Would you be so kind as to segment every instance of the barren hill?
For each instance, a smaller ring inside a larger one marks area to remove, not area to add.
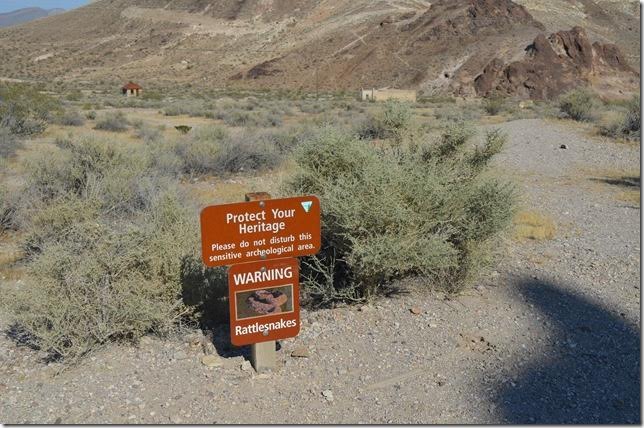
[[[50,16],[64,12],[64,9],[57,8],[53,9],[44,9],[37,7],[31,7],[27,8],[23,8],[5,13],[0,13],[0,27],[6,27],[19,24],[24,23],[48,16]]]
[[[133,80],[163,84],[190,84],[196,86],[347,90],[363,87],[414,87],[427,93],[448,92],[463,95],[476,95],[475,81],[494,57],[502,64],[523,60],[527,48],[540,35],[548,37],[551,32],[569,30],[574,24],[588,27],[589,41],[612,45],[627,52],[619,57],[639,68],[637,59],[639,18],[637,3],[620,2],[619,11],[612,0],[567,0],[569,18],[548,19],[547,8],[560,7],[564,1],[538,0],[365,0],[177,0],[170,2],[155,0],[99,0],[89,5],[58,16],[0,31],[0,55],[11,60],[0,63],[0,77],[41,80],[54,79],[111,82]],[[595,76],[589,83],[602,79]]]

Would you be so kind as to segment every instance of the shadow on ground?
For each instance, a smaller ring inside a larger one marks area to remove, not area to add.
[[[552,283],[528,280],[520,283],[518,289],[528,302],[543,314],[552,330],[552,351],[545,355],[535,356],[535,361],[519,374],[513,387],[508,381],[499,388],[497,399],[505,422],[518,424],[525,423],[553,424],[560,423],[640,423],[640,333],[635,326],[629,325],[622,314],[614,314],[582,297],[571,293]]]
[[[640,188],[641,184],[641,180],[639,176],[622,176],[624,177],[612,178],[607,177],[603,178],[591,178],[592,181],[602,182],[611,185],[629,188]]]

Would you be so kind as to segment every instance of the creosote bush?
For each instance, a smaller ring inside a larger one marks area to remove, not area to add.
[[[109,112],[103,117],[98,120],[95,126],[95,129],[108,131],[115,132],[122,132],[127,130],[130,123],[129,122],[123,112],[118,111],[116,112]]]
[[[323,250],[318,256],[304,259],[303,263],[304,289],[307,299],[314,304],[330,304],[336,300],[359,300],[377,293],[393,280],[411,275],[421,275],[449,292],[459,290],[472,276],[485,259],[490,244],[500,232],[510,225],[515,205],[515,191],[512,185],[485,174],[489,160],[501,150],[506,137],[498,131],[489,132],[484,145],[471,151],[464,148],[472,132],[455,125],[446,130],[438,141],[408,144],[392,139],[389,145],[374,145],[356,136],[329,127],[296,149],[295,159],[299,167],[287,186],[289,194],[318,194],[323,208]]]
[[[51,97],[41,93],[35,88],[31,86],[22,84],[10,84],[0,83],[0,126],[7,128],[14,134],[23,136],[41,133],[46,127],[49,120],[62,110],[59,102]]]
[[[491,96],[484,99],[483,103],[483,107],[487,114],[492,115],[497,115],[502,112],[505,108],[505,101],[503,97],[499,96]]]
[[[381,109],[367,118],[359,131],[359,135],[364,138],[373,138],[383,139],[395,137],[400,138],[404,132],[409,130],[412,126],[413,117],[410,103],[401,102],[396,100],[387,100]]]
[[[270,169],[279,165],[285,157],[277,143],[290,144],[285,138],[281,139],[275,134],[254,130],[246,130],[234,133],[230,133],[221,127],[213,126],[194,129],[192,133],[174,142],[174,151],[182,164],[182,172],[192,175],[237,173],[243,171],[250,172]]]
[[[67,110],[63,114],[59,116],[57,121],[60,125],[69,126],[80,126],[84,125],[85,121],[79,112],[74,110]]]
[[[600,134],[616,138],[621,138],[633,140],[639,140],[641,133],[641,118],[640,99],[639,95],[636,95],[628,102],[626,111],[620,119],[607,126],[600,127]]]
[[[5,159],[14,155],[17,150],[23,145],[19,138],[12,133],[9,128],[0,126],[0,159]]]
[[[189,312],[182,301],[182,267],[185,260],[195,256],[196,242],[196,214],[182,198],[172,179],[156,169],[149,152],[89,138],[72,141],[60,141],[58,148],[38,152],[27,158],[25,168],[27,174],[20,204],[21,229],[24,233],[25,262],[29,274],[27,282],[3,297],[2,303],[13,316],[16,328],[23,332],[29,343],[55,356],[65,357],[72,360],[105,343],[118,340],[135,340],[147,332],[165,332],[182,316]]]
[[[595,95],[589,90],[585,88],[578,88],[565,93],[559,100],[559,108],[566,116],[574,120],[584,122],[592,121],[595,117],[594,112],[596,101]]]

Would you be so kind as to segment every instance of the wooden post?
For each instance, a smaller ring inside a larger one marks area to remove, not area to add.
[[[276,342],[272,340],[251,345],[251,363],[256,371],[256,372],[260,373],[275,370],[277,366],[276,349]],[[271,195],[265,192],[245,193],[245,201],[258,201],[271,199]]]

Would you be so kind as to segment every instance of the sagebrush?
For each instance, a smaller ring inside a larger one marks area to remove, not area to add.
[[[195,256],[196,240],[196,213],[182,196],[174,181],[155,170],[149,154],[103,141],[87,138],[76,141],[61,141],[58,148],[33,154],[25,160],[28,174],[19,206],[28,279],[22,286],[3,298],[2,302],[13,316],[16,328],[23,332],[29,343],[53,355],[74,359],[107,342],[124,339],[134,340],[149,331],[163,332],[171,328],[175,321],[189,311],[182,302],[182,266],[185,260]]]
[[[490,177],[486,172],[489,161],[503,146],[506,137],[498,131],[489,132],[484,146],[471,150],[464,149],[472,132],[455,125],[445,131],[438,141],[409,144],[391,139],[391,145],[376,145],[348,133],[328,128],[303,144],[296,152],[295,158],[299,168],[287,186],[288,193],[319,195],[323,208],[323,250],[318,256],[304,260],[304,288],[310,302],[327,305],[337,299],[359,300],[378,292],[393,280],[410,275],[421,275],[448,291],[456,291],[466,283],[482,262],[490,242],[510,224],[515,207],[515,189],[510,183]]]
[[[595,119],[596,95],[588,89],[584,88],[576,88],[561,96],[559,100],[559,106],[561,111],[568,117],[577,121],[587,122]]]
[[[616,138],[622,138],[630,140],[638,140],[641,135],[641,108],[639,95],[635,95],[626,105],[626,110],[623,114],[620,119],[606,126],[600,126],[600,134]]]
[[[61,112],[61,107],[59,102],[55,99],[47,95],[42,93],[32,86],[24,84],[6,84],[0,82],[0,127],[8,128],[13,134],[24,136],[27,135],[37,134],[45,130],[48,123],[55,115]]]

